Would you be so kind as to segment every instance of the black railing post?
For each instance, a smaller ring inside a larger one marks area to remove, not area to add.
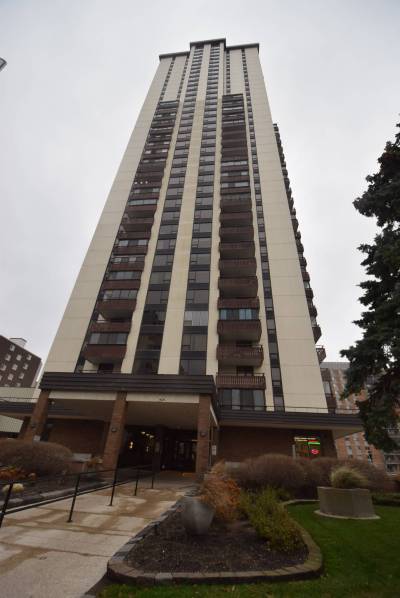
[[[8,505],[9,500],[11,495],[14,484],[14,482],[10,482],[4,501],[1,513],[0,514],[0,528],[1,528],[6,512]]]
[[[72,516],[75,504],[76,498],[78,491],[80,480],[81,475],[80,472],[77,476],[74,493],[70,510],[69,516],[67,522],[72,522]]]
[[[116,468],[114,474],[113,480],[112,491],[109,505],[107,506],[113,506],[113,500],[115,491],[116,481],[117,483],[118,468]]]
[[[134,495],[135,496],[137,495],[138,487],[139,480],[140,470],[141,469],[137,468],[136,479]]]
[[[154,489],[155,470],[155,469],[154,465],[152,469],[151,484],[151,489]]]

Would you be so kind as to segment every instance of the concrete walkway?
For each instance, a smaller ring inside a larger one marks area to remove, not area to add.
[[[125,542],[168,508],[194,483],[191,479],[180,478],[176,476],[162,477],[156,484],[154,489],[140,489],[137,497],[133,497],[133,483],[117,487],[113,507],[108,507],[111,489],[107,489],[77,497],[72,523],[66,523],[71,503],[69,499],[7,515],[0,530],[0,598],[77,598],[89,590],[105,573],[108,560]]]

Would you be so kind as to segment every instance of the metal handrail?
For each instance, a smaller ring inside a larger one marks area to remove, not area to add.
[[[219,409],[228,409],[232,411],[254,411],[259,412],[261,411],[269,413],[296,413],[335,414],[339,415],[346,414],[358,414],[359,410],[355,408],[348,408],[310,407],[286,406],[278,408],[274,408],[273,406],[263,405],[242,405],[238,404],[233,406],[229,403],[225,404],[219,401]]]

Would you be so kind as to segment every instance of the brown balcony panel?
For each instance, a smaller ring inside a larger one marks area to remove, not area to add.
[[[244,212],[251,212],[252,206],[250,198],[244,199],[231,200],[228,197],[222,198],[220,204],[221,212],[226,213],[238,213],[242,214]]]
[[[258,281],[256,277],[231,278],[219,278],[218,285],[221,297],[231,298],[246,297],[252,298],[257,296],[258,286]]]
[[[118,238],[121,240],[129,240],[146,239],[150,239],[151,233],[151,231],[138,231],[140,232],[136,232],[120,233],[118,234]]]
[[[265,375],[255,375],[257,376],[248,375],[236,376],[219,374],[216,377],[216,384],[218,388],[232,388],[260,389],[266,389]]]
[[[227,278],[238,276],[256,276],[256,258],[250,258],[248,259],[241,259],[223,260],[219,260],[219,267],[220,273],[222,278],[229,277]]]
[[[250,195],[251,190],[249,186],[247,187],[238,187],[230,186],[232,187],[221,188],[220,191],[221,197],[234,193],[249,193]]]
[[[109,269],[111,271],[142,271],[144,267],[144,260],[140,260],[142,261],[129,262],[113,263],[110,264]]]
[[[217,326],[217,331],[221,339],[231,341],[259,341],[261,337],[261,324],[259,320],[219,320]]]
[[[249,210],[248,212],[234,213],[236,212],[230,213],[221,213],[220,217],[220,221],[221,225],[225,227],[246,226],[252,225],[252,212]]]
[[[249,241],[254,238],[254,231],[253,226],[245,226],[227,227],[221,226],[219,232],[222,243],[223,242]]]
[[[98,302],[96,308],[99,313],[106,319],[120,318],[126,318],[130,317],[135,309],[136,305],[136,299],[119,299],[115,300],[102,301]]]
[[[116,246],[113,250],[113,254],[116,255],[146,255],[147,251],[147,245],[144,245],[140,246],[117,247]]]
[[[156,211],[158,205],[154,204],[149,205],[138,205],[134,206],[134,205],[126,207],[125,212],[128,216],[133,217],[143,218],[148,217],[152,217]]]
[[[317,342],[321,336],[322,334],[320,326],[317,325],[312,327],[313,329],[314,341]]]
[[[261,367],[263,360],[263,350],[262,346],[256,347],[240,347],[228,345],[218,345],[217,350],[217,358],[220,364],[234,366],[246,366]]]
[[[105,280],[101,286],[101,290],[118,289],[140,289],[140,280],[113,280],[109,281]]]
[[[316,346],[316,350],[318,358],[319,363],[321,363],[325,360],[326,356],[326,352],[324,346],[320,345],[318,346]]]
[[[245,242],[241,243],[220,243],[219,246],[220,255],[222,259],[242,259],[253,258],[255,254],[255,246],[254,242]]]
[[[259,309],[259,297],[253,298],[218,298],[218,309],[237,309],[244,308]]]
[[[138,218],[131,221],[123,221],[122,224],[123,229],[127,232],[146,231],[150,230],[153,224],[154,220],[153,218]]]
[[[126,352],[126,345],[87,345],[82,352],[83,357],[88,361],[94,364],[105,363],[118,363],[122,362]]]
[[[126,322],[111,322],[107,321],[103,322],[91,322],[89,326],[89,332],[102,332],[106,333],[111,332],[121,332],[121,333],[125,332],[129,333],[131,328],[131,322],[130,320]]]

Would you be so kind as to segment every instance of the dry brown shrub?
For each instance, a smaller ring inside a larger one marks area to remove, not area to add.
[[[314,458],[313,462],[316,469],[319,472],[318,485],[323,486],[331,486],[330,475],[333,469],[338,467],[344,463],[336,458],[326,457],[319,457],[315,459]]]
[[[238,516],[238,512],[240,497],[240,489],[234,480],[226,477],[221,477],[214,474],[209,474],[205,476],[201,489],[201,494],[200,498],[207,504],[211,506],[215,509],[215,517],[220,520],[227,523],[235,520]]]
[[[317,487],[322,485],[322,477],[321,470],[316,464],[316,459],[314,460],[303,457],[299,458],[296,458],[296,462],[300,465],[303,470],[305,478],[304,485],[300,490],[299,495],[303,498],[317,498]]]
[[[266,454],[252,459],[248,459],[240,464],[234,471],[235,478],[242,487],[253,489],[259,489],[267,487],[278,489],[284,489],[291,493],[295,493],[304,486],[305,480],[305,474],[301,466],[291,457],[280,454]]]
[[[220,477],[229,477],[229,476],[226,469],[226,464],[224,460],[220,460],[213,465],[210,470],[211,474],[216,475]]]
[[[6,467],[20,468],[29,473],[34,473],[38,476],[57,475],[68,471],[73,455],[69,449],[59,444],[48,442],[31,442],[15,439],[0,439],[0,464]]]
[[[392,481],[383,469],[378,468],[372,464],[364,460],[354,459],[342,460],[342,464],[355,470],[363,475],[367,480],[367,488],[373,491],[381,491],[390,492],[394,490],[394,485]]]

